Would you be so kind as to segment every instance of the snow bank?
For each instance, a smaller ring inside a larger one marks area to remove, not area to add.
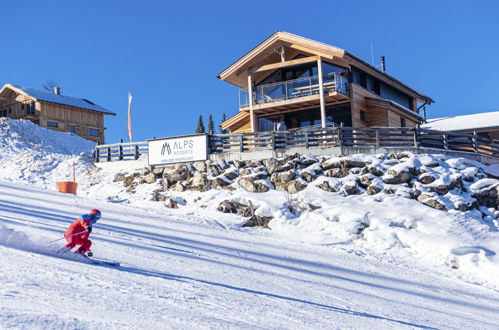
[[[0,118],[0,161],[2,168],[0,179],[16,183],[28,184],[55,190],[54,183],[58,181],[72,181],[73,171],[73,163],[75,163],[76,174],[77,178],[94,167],[91,157],[91,152],[95,143],[72,134],[53,131],[24,120],[14,120],[7,118]]]

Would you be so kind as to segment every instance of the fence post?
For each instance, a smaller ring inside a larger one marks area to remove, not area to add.
[[[244,145],[243,143],[244,137],[242,133],[240,136],[240,151],[241,153],[244,152]]]
[[[343,143],[342,138],[342,128],[340,127],[338,127],[338,134],[337,132],[338,136],[338,146],[341,147],[342,147],[343,144],[342,141]]]
[[[418,142],[418,130],[417,127],[414,131],[414,147],[417,148],[419,147]]]
[[[99,162],[100,155],[99,154],[99,150],[96,146],[96,148],[94,148],[93,156],[94,158],[94,162],[97,162],[95,163]]]
[[[139,147],[138,145],[135,145],[135,160],[138,160],[140,156]]]
[[[473,149],[475,153],[478,153],[478,147],[477,136],[476,131],[473,131],[473,135],[472,139]]]
[[[305,146],[308,150],[309,146],[309,131],[305,131],[304,134],[305,132]]]
[[[271,136],[271,146],[272,150],[276,150],[277,149],[275,135],[275,131],[272,131]]]
[[[108,147],[107,150],[107,161],[110,162],[111,162],[111,147]]]
[[[444,149],[448,150],[448,143],[447,134],[444,134],[442,135],[443,139]]]
[[[376,148],[379,148],[380,146],[379,136],[379,132],[376,128],[375,135],[376,135],[375,137],[376,141],[375,142]]]
[[[119,148],[119,160],[123,160],[124,156],[123,155],[123,147],[120,143]]]

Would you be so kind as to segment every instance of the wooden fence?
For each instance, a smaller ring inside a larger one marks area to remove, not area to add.
[[[301,148],[328,148],[341,147],[364,148],[430,148],[475,153],[499,158],[499,140],[488,139],[475,134],[466,134],[445,132],[415,128],[363,128],[338,127],[330,127],[326,128],[316,128],[282,131],[232,134],[208,135],[208,153],[213,154],[247,152],[266,150],[284,151],[288,149]],[[147,153],[148,142],[137,142],[135,143],[121,143],[106,145],[98,145],[94,150],[94,158],[96,162],[138,159],[142,155]]]

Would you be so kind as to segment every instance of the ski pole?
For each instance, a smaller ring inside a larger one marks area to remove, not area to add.
[[[57,239],[53,241],[49,242],[49,244],[54,242],[67,238],[65,237],[70,237],[82,234],[88,232],[87,230],[83,231],[69,236],[64,235],[64,237],[59,239]]]

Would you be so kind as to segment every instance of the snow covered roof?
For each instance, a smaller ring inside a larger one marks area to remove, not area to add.
[[[106,114],[115,115],[115,113],[111,112],[105,108],[98,105],[87,99],[79,98],[66,95],[62,95],[40,90],[33,88],[10,84],[6,84],[2,89],[2,90],[6,87],[10,87],[17,91],[28,95],[36,99],[36,100],[60,104],[101,112]]]
[[[430,119],[429,118],[425,124],[421,125],[421,128],[445,131],[465,131],[474,130],[495,129],[499,129],[499,110],[494,112],[489,112],[458,116],[445,117]]]

